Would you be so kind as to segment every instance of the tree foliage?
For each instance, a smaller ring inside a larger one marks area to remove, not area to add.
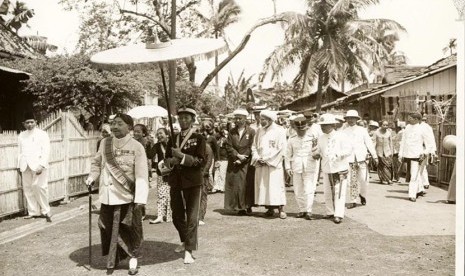
[[[140,70],[136,71],[128,70],[109,71],[105,70],[100,70],[91,65],[88,57],[83,54],[69,57],[64,56],[38,60],[21,59],[7,62],[6,66],[31,73],[30,79],[24,82],[23,93],[30,93],[36,97],[34,104],[39,111],[51,112],[61,109],[73,108],[86,111],[91,114],[99,117],[120,110],[124,110],[133,104],[139,104],[146,90],[159,89],[157,80],[152,70]]]
[[[224,88],[225,98],[227,102],[229,109],[235,109],[245,104],[246,100],[246,93],[248,88],[254,88],[257,84],[252,84],[251,79],[252,81],[253,75],[246,78],[244,74],[245,68],[243,70],[236,81],[231,73]]]
[[[288,66],[296,63],[300,64],[300,70],[293,83],[299,83],[302,88],[316,84],[317,88],[317,113],[321,107],[321,95],[330,85],[336,88],[346,82],[354,85],[368,79],[365,68],[373,69],[373,65],[378,67],[383,66],[382,60],[388,56],[398,36],[394,34],[405,29],[395,21],[384,19],[376,19],[364,20],[359,18],[358,11],[363,8],[378,3],[378,0],[323,0],[319,1],[308,1],[308,9],[306,14],[296,14],[285,28],[285,43],[270,54],[265,63],[262,78],[269,72],[273,79]]]
[[[0,24],[3,24],[13,30],[17,33],[20,28],[24,26],[28,26],[27,24],[30,19],[34,16],[34,9],[29,9],[25,3],[20,1],[15,1],[14,4],[8,0],[5,1],[2,1],[0,8]]]

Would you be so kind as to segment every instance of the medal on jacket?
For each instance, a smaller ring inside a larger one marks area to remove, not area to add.
[[[115,149],[115,156],[120,156],[122,153],[121,149]]]

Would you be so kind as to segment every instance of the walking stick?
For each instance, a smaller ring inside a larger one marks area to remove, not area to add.
[[[88,187],[89,206],[89,253],[89,269],[91,268],[92,264],[92,230],[91,232],[92,226],[91,222],[92,220],[92,194],[91,196],[93,181]]]

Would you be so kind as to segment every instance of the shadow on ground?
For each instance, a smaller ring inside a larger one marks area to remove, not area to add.
[[[406,200],[408,201],[409,199],[408,197],[402,196],[388,196],[388,195],[384,197],[389,198],[397,199]]]
[[[151,265],[168,262],[179,259],[183,257],[181,253],[175,253],[174,250],[177,246],[177,244],[154,241],[144,241],[142,244],[139,261],[140,266]],[[107,256],[102,256],[101,251],[101,244],[92,245],[92,269],[106,270]],[[82,266],[88,268],[89,264],[89,246],[78,249],[69,255],[69,258],[77,264],[76,266]],[[128,259],[121,261],[116,270],[125,270],[128,266]]]
[[[387,190],[387,192],[398,193],[408,194],[408,190]]]

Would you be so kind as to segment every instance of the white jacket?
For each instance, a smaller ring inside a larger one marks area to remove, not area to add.
[[[349,158],[350,163],[356,162],[360,162],[365,161],[367,156],[368,152],[372,155],[373,158],[377,158],[376,152],[373,143],[372,139],[369,135],[367,129],[357,125],[352,126],[348,126],[341,131],[346,135],[347,140],[345,142],[350,144],[352,148],[352,153]]]
[[[37,128],[32,129],[34,130],[28,130],[21,132],[18,138],[18,167],[22,173],[27,170],[28,165],[31,170],[35,171],[41,166],[45,168],[48,167],[50,151],[50,140],[47,132]]]
[[[318,139],[310,133],[309,129],[306,134],[302,137],[296,136],[291,137],[288,142],[285,160],[285,169],[291,169],[294,173],[313,172],[316,170],[316,160],[312,156],[313,139]]]
[[[349,158],[348,158],[351,154],[351,149],[350,145],[346,142],[348,138],[341,132],[335,130],[328,134],[323,134],[318,137],[318,144],[316,153],[319,153],[321,157],[321,169],[323,173],[334,173],[344,171],[349,169]]]
[[[425,144],[424,146],[427,153],[435,153],[437,149],[434,132],[431,126],[428,124],[424,122],[421,122],[420,125],[421,126],[423,127],[425,132],[427,136],[428,143],[428,148],[426,148],[427,145]]]
[[[426,129],[421,124],[417,124],[413,125],[409,124],[406,127],[403,133],[399,151],[399,158],[419,158],[420,154],[430,153],[428,152],[431,147]]]

